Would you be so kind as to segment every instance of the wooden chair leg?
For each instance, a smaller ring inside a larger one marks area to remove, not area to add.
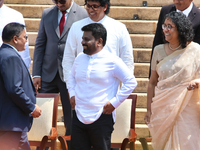
[[[52,146],[51,150],[56,150],[56,140],[52,140]]]
[[[135,142],[130,142],[130,150],[135,150]]]
[[[144,150],[149,150],[147,142],[145,138],[140,138],[139,141],[141,142],[143,149]]]
[[[48,140],[48,136],[44,136],[42,139],[42,140],[40,144],[39,150],[44,150],[45,148],[45,146]]]
[[[68,146],[66,140],[66,139],[61,136],[59,136],[58,139],[59,140],[61,144],[62,150],[68,150]]]
[[[129,139],[127,138],[125,138],[122,143],[121,148],[121,150],[126,150],[127,144],[129,143]]]

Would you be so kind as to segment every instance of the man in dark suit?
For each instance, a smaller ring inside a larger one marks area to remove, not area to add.
[[[25,50],[25,43],[27,42],[27,38],[24,25],[17,23],[10,23],[4,27],[2,35],[3,43],[0,49],[0,149],[5,150],[17,149],[30,150],[28,139],[26,133],[31,129],[32,123],[33,118],[39,117],[41,114],[41,110],[36,104],[36,94],[34,86],[28,69],[17,51],[21,51]]]
[[[33,78],[33,82],[35,87],[38,92],[43,93],[56,93],[60,92],[63,110],[65,127],[67,128],[65,135],[70,135],[71,119],[71,105],[70,105],[68,93],[65,82],[63,82],[63,71],[61,63],[62,63],[63,55],[65,44],[68,34],[69,29],[74,22],[84,18],[88,16],[86,10],[71,0],[52,0],[56,5],[52,7],[45,9],[42,16],[39,29],[38,34],[36,41],[33,62],[33,73],[32,71]],[[64,26],[64,28],[61,27]]]
[[[160,12],[160,13],[158,21],[157,27],[154,39],[152,48],[151,59],[152,59],[154,48],[156,46],[160,44],[163,44],[163,36],[162,25],[164,21],[165,15],[173,11],[183,12],[187,17],[191,20],[195,35],[193,41],[199,43],[200,45],[200,10],[194,5],[193,0],[173,0],[174,4],[167,5],[163,6]],[[149,78],[150,76],[150,71],[149,73]]]

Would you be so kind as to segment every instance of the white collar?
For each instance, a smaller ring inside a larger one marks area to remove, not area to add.
[[[72,1],[70,8],[69,7],[66,11],[66,13],[69,13],[73,5],[74,1]],[[62,14],[62,13],[58,8],[58,12]]]
[[[105,15],[102,19],[97,22],[92,20],[90,17],[88,17],[89,21],[89,23],[101,23],[102,24],[107,17],[107,15]]]
[[[188,16],[191,11],[193,7],[193,2],[191,2],[190,6],[186,9],[183,11],[178,10],[178,9],[175,11],[180,12],[181,12],[185,15],[186,15],[187,18]]]
[[[88,55],[88,57],[94,59],[102,56],[102,54],[103,56],[105,52],[104,47],[102,50],[92,55]],[[87,54],[86,53],[86,55],[87,55]]]
[[[18,50],[13,46],[7,43],[3,43],[11,47],[19,54]]]

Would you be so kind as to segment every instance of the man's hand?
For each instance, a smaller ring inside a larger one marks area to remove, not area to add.
[[[31,114],[34,118],[38,118],[41,114],[41,110],[39,106],[35,104],[35,109]]]
[[[111,103],[109,102],[107,102],[104,106],[103,114],[111,114],[114,110],[115,109]]]
[[[38,93],[38,89],[41,89],[41,77],[34,77],[33,79],[33,83],[35,87],[36,92]]]
[[[70,103],[73,111],[75,108],[75,104],[76,106],[75,100],[75,96],[72,96],[70,99]]]

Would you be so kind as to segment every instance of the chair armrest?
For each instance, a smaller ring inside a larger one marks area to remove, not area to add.
[[[52,127],[52,132],[50,136],[48,136],[48,140],[56,140],[56,139],[58,135],[57,129],[54,127]]]
[[[134,129],[130,129],[130,133],[129,142],[135,141],[134,142],[136,141],[137,134],[136,134]]]

